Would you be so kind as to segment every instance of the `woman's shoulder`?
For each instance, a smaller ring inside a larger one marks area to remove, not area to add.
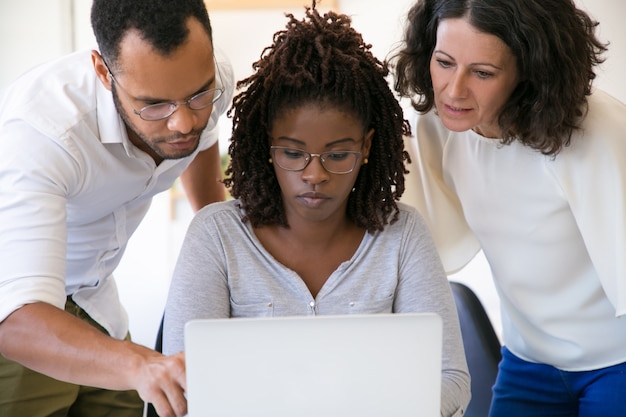
[[[414,216],[416,216],[421,217],[419,213],[415,207],[406,203],[402,202],[398,202],[397,204],[399,213],[403,216],[410,218]]]
[[[554,158],[547,159],[549,166],[554,168],[557,175],[569,178],[573,175],[580,179],[584,178],[598,180],[599,176],[610,178],[623,177],[626,166],[623,161],[626,154],[626,105],[610,95],[600,90],[596,90],[588,99],[588,110],[581,124],[580,128],[573,132],[570,143]]]
[[[580,155],[584,158],[588,157],[590,151],[597,152],[620,153],[626,152],[626,105],[618,99],[603,91],[596,89],[588,98],[588,106],[587,111],[579,129],[573,133],[570,146],[564,147],[562,154],[567,155]]]
[[[583,125],[583,129],[591,127],[606,127],[608,122],[609,126],[615,123],[622,126],[626,126],[626,104],[610,94],[602,90],[596,89],[588,98],[588,110]]]
[[[424,220],[422,216],[419,212],[416,207],[402,202],[397,202],[398,212],[398,217],[397,221],[392,224],[388,224],[385,228],[405,230],[408,227],[418,228],[421,232],[421,229],[426,229],[427,227]]]
[[[438,158],[445,148],[452,143],[462,143],[475,140],[480,140],[480,136],[471,130],[457,132],[449,130],[445,126],[436,112],[432,110],[426,113],[419,113],[414,111],[412,116],[409,115],[412,135],[405,138],[405,145],[412,157],[416,156],[416,149],[420,149],[419,154],[423,154],[422,157],[431,158]]]
[[[435,135],[438,137],[447,136],[441,133],[448,133],[449,131],[443,124],[440,118],[434,110],[424,113],[420,113],[414,110],[411,118],[412,130],[414,135],[418,134],[422,135],[430,133]]]
[[[196,221],[200,220],[205,221],[212,218],[225,215],[228,217],[233,217],[240,219],[242,216],[241,208],[239,206],[239,200],[235,199],[211,203],[198,210],[194,217]]]

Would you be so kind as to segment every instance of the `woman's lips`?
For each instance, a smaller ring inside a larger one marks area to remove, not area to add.
[[[471,109],[459,107],[451,106],[453,105],[446,105],[448,104],[444,105],[445,109],[448,114],[457,115],[464,115],[471,111]]]
[[[324,194],[312,192],[308,192],[297,196],[302,201],[309,207],[314,207],[312,208],[318,207],[330,198]]]

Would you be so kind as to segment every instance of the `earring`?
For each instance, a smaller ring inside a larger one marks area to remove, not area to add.
[[[363,164],[367,164],[368,162],[368,158],[364,158],[363,163]]]
[[[268,161],[271,165],[273,162],[272,158],[270,157]]]

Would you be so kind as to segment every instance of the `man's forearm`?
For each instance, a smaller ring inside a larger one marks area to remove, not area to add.
[[[133,388],[125,376],[128,371],[138,366],[141,355],[137,353],[137,348],[130,343],[113,339],[86,323],[51,305],[44,303],[27,304],[14,312],[0,324],[0,352],[4,357],[36,371],[60,380],[82,385],[96,386],[108,389],[124,390]]]
[[[199,153],[183,173],[180,178],[186,194],[193,210],[196,211],[208,204],[213,202],[226,200],[226,190],[222,182],[221,160],[219,150],[219,144],[216,143],[211,147]]]
[[[41,373],[56,379],[79,385],[90,386],[113,390],[137,390],[143,401],[154,403],[161,415],[184,415],[187,411],[186,400],[184,394],[186,387],[184,352],[168,357],[148,348],[131,342],[113,339],[95,328],[60,309],[45,303],[36,303],[26,305],[12,313],[0,325],[0,353],[6,358]]]

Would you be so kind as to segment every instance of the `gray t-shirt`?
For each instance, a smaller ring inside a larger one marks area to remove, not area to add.
[[[304,282],[295,272],[280,263],[265,249],[257,238],[249,222],[243,224],[236,200],[226,202],[211,204],[197,213],[189,227],[174,273],[166,306],[163,347],[164,353],[169,354],[184,350],[183,329],[188,320],[202,318],[259,317],[309,315],[435,312],[443,318],[443,350],[442,415],[449,416],[466,406],[469,400],[469,376],[463,350],[457,313],[444,270],[424,221],[414,208],[401,204],[398,221],[381,232],[367,233],[351,259],[341,264],[329,277],[314,299]]]

